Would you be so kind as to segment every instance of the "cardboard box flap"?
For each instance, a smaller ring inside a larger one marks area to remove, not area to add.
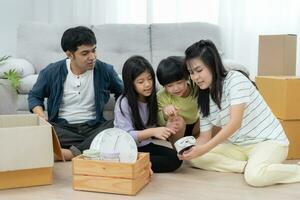
[[[65,159],[62,153],[60,144],[56,133],[54,128],[52,126],[52,135],[53,147],[53,151],[57,158],[62,161],[65,162]]]
[[[30,169],[48,167],[53,167],[54,163],[54,152],[60,159],[64,160],[56,134],[53,130],[52,126],[47,122],[44,119],[40,118],[36,115],[29,114],[27,115],[0,115],[0,155],[1,159],[0,166],[0,171],[8,171]]]

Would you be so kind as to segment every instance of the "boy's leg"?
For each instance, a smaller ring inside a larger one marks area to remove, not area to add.
[[[247,183],[253,186],[263,186],[272,185],[278,183],[285,183],[300,182],[300,166],[295,164],[281,164],[286,158],[288,152],[288,148],[282,145],[276,141],[269,140],[269,141],[262,142],[254,145],[248,153],[249,158],[248,163],[245,170],[245,179]]]
[[[220,144],[217,146],[209,152],[190,161],[191,165],[194,167],[206,170],[224,172],[230,172],[243,173],[247,162],[247,157],[245,153],[241,151],[238,147],[232,144]]]

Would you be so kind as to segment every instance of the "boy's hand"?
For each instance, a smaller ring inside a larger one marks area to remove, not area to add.
[[[172,116],[177,116],[177,108],[173,105],[168,105],[164,107],[163,110],[164,115],[168,117],[168,118]]]

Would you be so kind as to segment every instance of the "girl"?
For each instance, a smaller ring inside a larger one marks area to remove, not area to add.
[[[199,135],[199,116],[197,106],[197,94],[194,85],[190,80],[188,72],[185,67],[183,58],[174,56],[172,56],[162,60],[159,64],[156,72],[157,78],[159,82],[163,87],[157,94],[158,102],[158,121],[159,125],[164,126],[171,127],[176,130],[176,135],[171,135],[169,139],[173,145],[179,138],[184,136],[188,136],[192,135],[197,136]]]
[[[231,172],[244,173],[245,181],[252,186],[265,186],[280,183],[288,183],[300,181],[300,165],[282,164],[280,163],[286,159],[289,142],[279,122],[273,114],[262,97],[248,78],[239,72],[235,71],[226,71],[223,65],[218,51],[213,43],[208,40],[202,40],[190,46],[185,52],[186,58],[186,64],[192,80],[195,82],[199,89],[198,98],[198,102],[200,109],[200,135],[197,141],[197,145],[190,150],[183,153],[180,159],[185,160],[191,160],[191,164],[195,167],[207,170],[212,170],[224,172]],[[212,139],[211,135],[211,127],[218,124],[223,128]]]
[[[138,147],[138,151],[143,152],[150,152],[150,160],[152,164],[151,169],[152,167],[153,172],[170,172],[175,170],[180,167],[182,161],[178,159],[176,151],[167,147],[157,145],[151,142],[151,138],[154,137],[159,139],[166,140],[171,135],[175,133],[172,129],[164,127],[156,127],[157,121],[157,104],[155,84],[155,75],[152,67],[146,59],[140,56],[133,56],[126,61],[123,67],[122,74],[124,85],[124,91],[117,101],[114,113],[115,113],[114,126],[129,132],[136,142]]]

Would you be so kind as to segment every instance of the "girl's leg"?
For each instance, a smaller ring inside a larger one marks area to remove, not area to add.
[[[175,150],[174,144],[177,140],[183,137],[185,132],[186,124],[183,118],[179,116],[177,116],[170,119],[170,117],[167,122],[166,127],[176,129],[176,134],[172,135],[168,138],[172,145]]]
[[[300,182],[300,166],[295,164],[281,164],[286,158],[288,151],[288,147],[283,146],[279,143],[275,141],[270,140],[253,145],[251,149],[248,154],[249,158],[248,163],[245,169],[245,179],[248,184],[254,186],[265,186],[272,185],[278,183],[285,183]]]
[[[192,166],[198,168],[206,170],[224,172],[230,172],[243,173],[247,162],[246,163],[247,158],[246,154],[238,146],[231,144],[220,144],[217,146],[209,152],[201,156],[191,160],[190,162]]]
[[[151,143],[147,145],[142,147],[138,147],[138,151],[143,152],[149,152],[150,154],[151,167],[153,171],[153,172],[158,173],[170,172],[174,171],[180,167],[182,163],[182,161],[178,159],[176,151],[170,148],[163,146]]]

